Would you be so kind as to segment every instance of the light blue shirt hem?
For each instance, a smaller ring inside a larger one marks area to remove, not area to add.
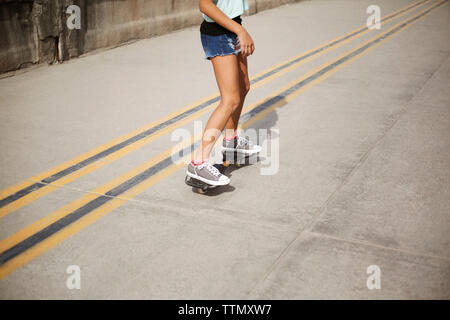
[[[226,15],[230,18],[232,19],[243,14],[247,9],[248,11],[248,1],[246,0],[213,0],[214,4]],[[208,15],[203,14],[203,17],[206,21],[211,22],[216,22],[207,16]]]

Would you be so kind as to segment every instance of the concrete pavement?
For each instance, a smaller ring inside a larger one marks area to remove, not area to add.
[[[450,75],[450,5],[445,3],[417,21],[304,90],[296,97],[287,97],[281,106],[249,126],[256,129],[279,129],[279,171],[273,175],[260,175],[261,162],[232,172],[230,188],[207,195],[196,194],[184,184],[184,169],[175,167],[145,181],[138,191],[119,195],[48,238],[40,237],[35,245],[0,267],[11,271],[0,280],[0,298],[65,299],[99,298],[192,299],[265,298],[269,299],[338,298],[386,299],[450,298],[450,217],[450,170],[450,95],[448,86]],[[217,91],[210,64],[202,59],[197,27],[85,57],[56,66],[40,68],[0,81],[1,155],[1,189],[7,188],[21,181],[26,185],[40,180],[33,177],[123,135],[162,118]],[[248,62],[253,75],[365,25],[367,6],[378,3],[383,16],[412,5],[414,1],[336,1],[322,0],[287,5],[246,18],[245,23],[256,42],[257,51]],[[171,130],[151,141],[64,181],[54,181],[23,206],[17,200],[0,218],[0,256],[18,240],[28,239],[59,214],[63,215],[110,190],[101,187],[172,147]],[[246,100],[249,106],[325,64],[439,2],[430,0],[383,24],[381,30],[363,34],[253,89]],[[81,267],[81,290],[69,290],[66,286],[68,265]],[[381,271],[381,289],[367,289],[367,266],[378,265]],[[192,120],[179,126],[193,133]],[[197,118],[206,121],[208,112]]]

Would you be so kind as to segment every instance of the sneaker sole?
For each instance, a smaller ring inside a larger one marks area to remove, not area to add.
[[[252,150],[238,149],[222,147],[222,151],[233,152],[235,152],[250,155],[255,154],[260,152],[262,150]]]
[[[194,174],[188,171],[186,171],[186,174],[190,177],[197,180],[201,181],[209,185],[214,186],[221,186],[228,185],[230,182],[230,180],[226,181],[212,181]]]

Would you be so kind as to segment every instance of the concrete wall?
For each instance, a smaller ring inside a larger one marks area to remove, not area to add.
[[[132,40],[146,38],[167,33],[171,31],[198,24],[202,21],[198,8],[198,0],[0,0],[0,73],[6,72],[39,63],[50,63],[67,60],[98,49],[116,46]],[[249,0],[250,14],[299,0]],[[70,30],[67,26],[67,20],[70,15],[66,13],[67,8],[74,4],[80,7],[81,28]]]

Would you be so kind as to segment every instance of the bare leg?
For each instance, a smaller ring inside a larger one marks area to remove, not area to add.
[[[213,66],[217,83],[218,85],[221,96],[221,101],[210,117],[206,125],[203,135],[200,147],[196,153],[194,160],[198,162],[209,158],[210,153],[215,143],[219,137],[226,124],[233,112],[237,110],[241,104],[239,60],[236,55],[227,55],[225,56],[217,56],[211,59]]]
[[[226,131],[225,133],[226,137],[231,137],[235,136],[243,106],[245,101],[246,96],[250,89],[250,83],[248,75],[247,57],[242,56],[240,52],[238,56],[239,68],[239,83],[240,103],[239,107],[234,111],[229,119],[226,124]]]

